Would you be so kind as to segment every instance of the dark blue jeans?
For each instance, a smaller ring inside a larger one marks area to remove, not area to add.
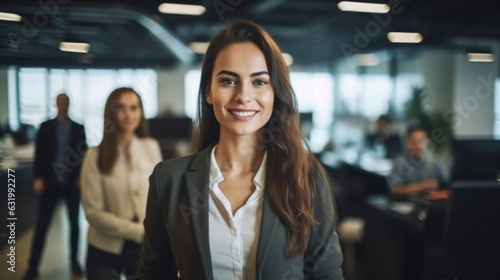
[[[122,273],[125,273],[127,280],[131,280],[135,279],[137,266],[141,249],[141,245],[132,241],[126,241],[120,255],[117,255],[103,251],[89,244],[87,256],[86,267],[87,280],[119,280]]]
[[[55,207],[62,197],[65,200],[68,212],[70,224],[70,243],[71,253],[70,258],[72,263],[77,262],[78,250],[79,228],[79,220],[78,222],[80,199],[80,189],[76,188],[74,184],[62,185],[53,184],[48,186],[46,182],[46,190],[39,195],[37,218],[35,226],[35,231],[32,243],[29,265],[31,269],[37,270],[38,268],[46,237],[46,234],[52,218]]]

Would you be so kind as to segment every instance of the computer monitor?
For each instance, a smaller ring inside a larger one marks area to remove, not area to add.
[[[498,178],[500,170],[500,140],[486,139],[461,139],[452,141],[452,146],[453,160],[451,172],[451,181],[466,180],[494,180]]]
[[[177,116],[175,117],[168,117],[148,119],[149,130],[152,137],[159,139],[190,139],[191,137],[193,122],[191,118],[182,116]]]
[[[445,256],[452,279],[500,279],[500,182],[493,180],[489,181],[462,181],[454,182],[445,215],[444,232],[444,240]]]

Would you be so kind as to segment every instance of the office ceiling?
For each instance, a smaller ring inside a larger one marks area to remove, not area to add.
[[[459,0],[390,0],[391,13],[379,15],[378,21],[372,14],[363,13],[341,12],[337,6],[338,1],[320,0],[217,0],[179,1],[175,2],[204,5],[206,12],[200,16],[162,14],[158,12],[158,6],[165,1],[111,0],[1,0],[0,11],[21,14],[23,22],[0,21],[0,65],[86,67],[170,67],[184,63],[200,62],[201,56],[190,52],[187,46],[192,41],[205,41],[231,19],[241,17],[251,19],[264,26],[276,39],[284,51],[292,55],[297,65],[323,65],[350,53],[383,51],[410,52],[417,48],[445,48],[451,50],[459,46],[454,43],[458,38],[468,38],[480,47],[483,40],[500,40],[500,12],[494,7],[495,2],[486,0],[467,1]],[[423,36],[423,42],[417,45],[391,44],[385,35],[390,31],[419,31]],[[91,45],[89,54],[68,53],[58,50],[61,40],[78,40],[87,42]]]

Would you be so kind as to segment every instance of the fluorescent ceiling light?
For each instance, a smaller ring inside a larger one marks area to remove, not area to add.
[[[389,32],[387,36],[389,40],[393,43],[420,43],[423,39],[422,35],[420,33],[402,32]]]
[[[204,54],[208,48],[209,44],[209,42],[191,42],[188,46],[191,51],[195,53],[202,54]]]
[[[61,42],[59,47],[61,51],[71,52],[84,53],[88,53],[90,48],[90,46],[88,43],[74,42]]]
[[[494,60],[494,55],[491,53],[467,53],[467,58],[469,62],[493,62]]]
[[[9,21],[13,21],[20,22],[22,18],[20,15],[12,13],[8,13],[0,12],[0,20]]]
[[[158,8],[161,13],[173,14],[192,15],[201,15],[205,13],[205,7],[198,5],[176,4],[166,3],[162,3]]]
[[[290,54],[286,53],[282,53],[284,59],[287,66],[289,66],[293,64],[293,58]]]
[[[377,55],[373,54],[356,54],[355,57],[357,64],[361,66],[375,66],[379,64],[379,60]]]
[[[370,3],[358,2],[346,1],[342,1],[338,3],[338,5],[339,9],[343,11],[357,12],[372,13],[387,13],[391,10],[389,6],[385,4]]]

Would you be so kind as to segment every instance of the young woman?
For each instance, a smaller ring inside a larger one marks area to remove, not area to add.
[[[89,225],[88,236],[88,248],[86,269],[88,280],[119,279],[122,272],[129,276],[134,276],[144,234],[144,229],[142,224],[145,214],[148,185],[148,178],[154,167],[162,159],[158,143],[154,140],[147,137],[147,128],[140,96],[131,88],[118,88],[111,93],[105,104],[104,125],[104,133],[102,141],[98,147],[89,149],[84,159],[82,170],[82,202]]]
[[[343,279],[341,267],[342,257],[334,224],[334,208],[330,191],[323,169],[304,145],[304,139],[300,132],[296,99],[290,83],[288,70],[278,46],[262,28],[250,21],[240,20],[231,23],[214,37],[204,57],[199,95],[199,107],[196,136],[198,153],[187,157],[166,161],[156,166],[151,176],[145,222],[145,238],[138,269],[138,279],[177,279],[178,274],[183,279]]]

